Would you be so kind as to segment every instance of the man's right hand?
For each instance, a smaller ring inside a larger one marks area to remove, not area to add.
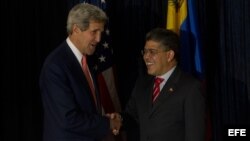
[[[107,118],[108,116],[110,120],[110,129],[111,129],[113,134],[116,135],[120,134],[119,133],[119,131],[122,125],[122,119],[120,114],[118,113],[110,113],[106,114]]]

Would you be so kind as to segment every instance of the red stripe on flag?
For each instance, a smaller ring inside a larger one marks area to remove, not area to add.
[[[105,113],[108,113],[115,112],[114,106],[110,96],[109,89],[108,91],[107,85],[103,76],[101,72],[98,76],[98,82],[99,86],[100,94],[101,103],[104,109]]]

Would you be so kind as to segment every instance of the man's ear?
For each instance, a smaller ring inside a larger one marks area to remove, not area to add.
[[[174,58],[175,54],[173,50],[169,50],[168,53],[167,58],[168,56],[168,62],[172,61]]]
[[[81,31],[79,27],[78,28],[77,24],[74,24],[72,28],[74,29],[72,31],[76,33],[79,33]]]

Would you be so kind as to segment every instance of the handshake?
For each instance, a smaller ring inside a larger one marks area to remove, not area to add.
[[[119,133],[119,131],[122,125],[122,118],[120,114],[118,113],[108,113],[107,115],[106,113],[106,118],[107,116],[110,120],[110,128],[111,130],[114,135],[118,135]]]

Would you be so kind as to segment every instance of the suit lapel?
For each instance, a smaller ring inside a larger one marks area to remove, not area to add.
[[[96,90],[96,94],[97,102],[98,106],[96,107],[92,94],[91,95],[91,90],[88,83],[86,78],[81,67],[81,66],[77,60],[75,56],[65,41],[65,48],[66,54],[68,57],[69,58],[64,60],[67,61],[67,65],[72,72],[73,76],[74,74],[75,79],[79,81],[84,89],[88,92],[89,96],[92,100],[91,99],[93,106],[97,108],[98,112],[101,112],[100,103],[99,99],[97,86],[95,81],[93,73],[92,72],[90,68],[90,70],[91,76],[92,74],[94,86]]]
[[[168,80],[161,91],[160,94],[152,106],[152,110],[150,114],[151,116],[155,111],[160,105],[161,107],[161,104],[165,102],[169,97],[175,93],[175,89],[176,89],[179,78],[181,74],[181,72],[179,68],[177,66],[176,68],[172,74],[169,78]]]

